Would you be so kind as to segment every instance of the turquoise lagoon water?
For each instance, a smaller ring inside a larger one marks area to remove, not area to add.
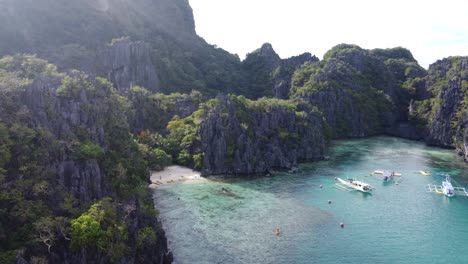
[[[387,137],[377,137],[369,139],[334,142],[329,149],[330,160],[300,165],[301,173],[293,174],[281,173],[272,177],[249,180],[209,181],[169,185],[157,190],[154,196],[176,263],[468,263],[468,197],[448,198],[437,194],[425,192],[424,185],[429,183],[440,184],[441,180],[435,173],[449,173],[457,186],[468,187],[468,167],[456,157],[453,151],[427,147],[421,143]],[[354,192],[346,192],[333,187],[335,177],[355,177],[376,186],[375,192],[370,195]],[[403,174],[403,180],[399,185],[383,183],[368,173],[378,169],[395,170]],[[243,198],[238,198],[225,195],[219,190],[225,187]],[[424,176],[413,172],[427,170],[433,172],[433,176]],[[279,237],[274,234],[277,227],[283,232]],[[346,225],[342,230],[339,225],[341,221]]]

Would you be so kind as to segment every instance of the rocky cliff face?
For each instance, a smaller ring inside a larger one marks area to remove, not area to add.
[[[30,115],[29,123],[33,127],[38,127],[47,128],[56,138],[61,139],[69,138],[75,136],[75,132],[80,128],[85,128],[94,142],[106,148],[105,131],[103,126],[99,125],[107,114],[104,108],[99,107],[103,102],[101,97],[92,97],[84,91],[81,92],[78,100],[58,97],[56,93],[57,89],[61,84],[62,78],[58,77],[56,78],[42,78],[34,80],[32,84],[25,88],[25,92],[22,97],[25,109]],[[84,203],[101,198],[109,194],[109,182],[95,159],[81,161],[72,156],[70,152],[65,150],[50,165],[50,169],[57,177],[56,179],[59,186],[67,191]],[[97,110],[93,116],[84,109],[87,104],[98,106],[101,111]]]
[[[468,161],[468,128],[467,130],[468,124],[468,117],[465,113],[465,115],[459,123],[458,127],[457,128],[456,135],[455,139],[456,145],[457,154],[463,158],[467,163]]]
[[[0,34],[3,40],[0,46],[0,55],[22,52],[29,53],[35,53],[43,57],[50,59],[51,52],[59,50],[63,46],[73,43],[91,51],[114,38],[128,36],[140,40],[148,39],[150,34],[164,34],[174,38],[181,39],[194,38],[196,34],[192,10],[187,0],[137,0],[133,1],[119,0],[79,0],[67,3],[57,0],[4,0],[0,3],[4,14],[1,19]]]
[[[256,102],[240,97],[218,97],[216,107],[209,109],[205,109],[205,116],[200,129],[200,136],[202,144],[203,160],[203,173],[209,175],[227,174],[242,175],[248,175],[263,174],[275,169],[287,169],[296,165],[299,161],[319,159],[323,157],[325,145],[324,126],[323,120],[317,113],[301,111],[300,107],[295,106],[292,102],[282,101]]]
[[[303,53],[303,54],[285,59],[281,60],[281,65],[275,69],[276,70],[272,73],[273,79],[273,94],[275,98],[284,99],[288,99],[290,95],[291,83],[292,77],[295,71],[299,69],[303,64],[308,63],[314,63],[320,60],[315,56],[310,53]]]
[[[428,75],[419,84],[424,86],[425,91],[424,96],[418,98],[412,103],[411,116],[414,121],[418,123],[421,128],[424,132],[424,138],[427,144],[447,148],[455,148],[458,154],[467,160],[467,136],[466,132],[468,105],[468,57],[450,57],[438,61],[430,65]]]
[[[53,263],[80,263],[84,262],[109,263],[110,251],[97,250],[91,243],[78,251],[71,249],[69,236],[70,222],[91,204],[106,197],[110,197],[119,202],[114,204],[120,218],[126,221],[124,226],[128,233],[128,240],[122,242],[129,251],[119,262],[124,263],[139,263],[141,259],[153,263],[164,263],[164,259],[170,260],[164,234],[156,218],[142,208],[146,190],[135,189],[131,184],[146,184],[149,176],[138,149],[130,137],[124,104],[109,82],[100,78],[93,79],[82,73],[74,72],[69,75],[56,72],[54,66],[32,56],[23,55],[0,59],[1,90],[0,103],[0,123],[2,135],[8,142],[1,142],[2,160],[0,171],[0,191],[6,195],[0,198],[5,210],[2,214],[2,227],[8,227],[9,243],[1,245],[2,250],[12,249],[11,254],[18,254],[18,263],[34,263],[38,258]],[[158,238],[148,242],[157,249],[144,251],[131,244],[139,238],[140,230],[146,228],[147,232],[157,234]],[[11,223],[4,214],[13,216],[18,207],[26,206],[32,213],[26,213]],[[29,231],[24,237],[17,234],[26,226]],[[21,254],[10,245],[23,246]],[[6,256],[0,251],[0,259]],[[5,235],[3,228],[0,237]]]
[[[441,60],[431,65],[429,69],[429,74],[426,80],[426,87],[431,93],[433,99],[425,102],[429,103],[430,110],[427,114],[427,134],[425,139],[428,144],[443,147],[455,147],[456,144],[454,140],[457,131],[457,127],[463,126],[463,119],[462,114],[466,109],[463,101],[467,95],[468,87],[468,58],[456,57]]]
[[[347,137],[363,137],[380,133],[387,131],[396,134],[402,129],[397,129],[399,122],[407,122],[407,114],[412,92],[404,88],[405,83],[416,76],[420,77],[425,75],[425,71],[417,65],[412,56],[408,57],[404,51],[402,55],[394,50],[364,50],[354,45],[341,44],[335,47],[326,53],[323,61],[313,64],[305,64],[300,70],[296,71],[292,81],[294,98],[306,98],[311,105],[316,106],[322,111],[327,121],[332,128],[334,137],[340,138]]]
[[[257,98],[263,96],[272,96],[281,99],[288,99],[291,85],[291,78],[295,70],[296,70],[306,62],[310,63],[317,62],[318,58],[308,53],[306,53],[286,59],[281,59],[277,53],[274,50],[271,44],[265,42],[260,49],[248,54],[242,65],[247,74],[247,86],[249,86],[248,92],[246,94],[251,98]]]
[[[199,45],[204,51],[213,49],[196,35],[192,11],[187,0],[138,0],[134,1],[120,0],[80,0],[69,2],[54,0],[5,0],[0,3],[0,7],[5,11],[0,20],[0,37],[3,41],[0,45],[0,56],[22,53],[35,54],[54,63],[62,69],[77,69],[93,75],[109,78],[115,84],[119,91],[126,90],[133,85],[140,85],[152,91],[159,91],[160,83],[159,73],[165,74],[173,68],[183,68],[190,64]],[[176,83],[176,79],[191,79],[196,76],[187,77],[181,72],[163,84],[177,90],[183,89]],[[122,41],[110,44],[114,39],[128,38],[134,41]],[[173,52],[180,53],[175,56],[167,54]],[[155,65],[160,65],[164,69],[158,69]]]
[[[127,39],[123,39],[122,41],[118,41],[105,47],[98,56],[98,63],[102,65],[103,70],[109,80],[113,82],[116,88],[119,92],[123,92],[127,90],[132,86],[142,86],[153,92],[158,92],[160,89],[160,82],[157,71],[151,60],[151,54],[152,50],[150,45],[141,41],[133,42]]]
[[[203,100],[202,96],[199,92],[193,91],[189,94],[180,94],[176,93],[167,95],[161,94],[152,94],[146,90],[138,87],[135,87],[129,90],[128,96],[132,104],[133,111],[131,111],[128,117],[131,131],[138,134],[139,133],[146,130],[166,134],[166,127],[170,120],[175,116],[182,118],[188,117],[189,116],[198,109]]]

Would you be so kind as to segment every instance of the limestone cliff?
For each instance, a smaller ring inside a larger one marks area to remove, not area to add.
[[[2,136],[0,147],[2,154],[0,173],[0,186],[2,209],[1,225],[8,229],[1,229],[0,259],[5,261],[17,256],[18,263],[35,263],[39,260],[51,263],[74,263],[87,262],[106,263],[115,258],[122,263],[139,263],[143,260],[153,263],[163,263],[170,260],[163,230],[155,217],[148,210],[152,205],[148,191],[137,186],[144,186],[148,181],[149,174],[138,148],[130,137],[125,105],[110,83],[103,78],[92,78],[80,72],[66,74],[57,72],[56,67],[32,56],[20,55],[13,57],[7,57],[0,60],[1,93],[0,100],[0,128]],[[78,241],[71,224],[93,203],[109,196],[113,201],[107,211],[115,212],[114,221],[119,222],[127,234],[124,239],[111,242],[98,250],[93,239],[79,246],[80,251],[69,245]],[[154,250],[147,250],[136,246],[135,241],[141,238],[141,230],[154,235],[153,239],[147,239],[148,246],[153,246]],[[120,245],[122,251],[113,253],[112,246]],[[29,208],[18,215],[18,208]]]
[[[0,56],[22,53],[34,54],[53,63],[63,70],[76,69],[92,75],[111,79],[120,92],[126,90],[133,85],[142,86],[151,91],[176,92],[190,92],[193,88],[215,96],[216,91],[239,92],[244,78],[239,57],[207,43],[196,35],[192,10],[187,0],[137,0],[133,1],[123,0],[80,0],[72,1],[50,0],[0,0],[0,9],[4,11],[0,19]],[[129,41],[118,41],[127,38]]]
[[[305,98],[309,103],[322,111],[328,124],[332,127],[333,136],[337,138],[350,137],[363,137],[386,132],[395,134],[399,131],[395,128],[399,123],[408,121],[408,107],[414,92],[406,88],[405,83],[413,78],[425,76],[425,71],[416,62],[408,51],[398,48],[391,50],[365,50],[355,45],[341,44],[328,51],[321,62],[313,64],[305,64],[302,68],[295,72],[292,82],[293,87],[291,95],[295,98]]]
[[[428,75],[425,79],[425,87],[429,93],[429,97],[422,100],[416,100],[413,114],[413,118],[423,126],[425,131],[425,141],[430,145],[449,148],[457,148],[457,152],[466,159],[466,134],[465,130],[466,124],[466,114],[468,110],[468,57],[450,57],[431,64],[429,68]]]
[[[246,58],[242,63],[243,70],[246,71],[247,85],[246,91],[242,94],[254,99],[263,96],[272,96],[281,99],[288,99],[291,85],[291,78],[295,70],[307,62],[311,63],[319,61],[317,57],[313,56],[309,53],[306,53],[286,59],[281,59],[275,51],[270,43],[264,43],[262,47],[248,54]]]
[[[107,79],[113,82],[116,88],[119,92],[123,92],[132,87],[133,86],[140,86],[145,87],[154,92],[158,92],[160,89],[160,82],[157,71],[151,59],[151,54],[152,50],[149,44],[141,41],[133,42],[128,39],[123,39],[123,40],[112,43],[103,48],[99,54],[97,64],[102,66],[103,74],[107,74]]]
[[[265,99],[256,102],[240,97],[233,96],[229,97],[219,96],[213,107],[205,108],[200,130],[201,148],[203,155],[203,167],[202,172],[207,175],[229,174],[238,175],[247,175],[264,174],[275,169],[289,169],[294,166],[300,161],[323,159],[325,146],[324,123],[319,114],[302,108],[292,102],[274,99],[269,100]]]
[[[467,163],[468,161],[468,128],[467,130],[468,124],[468,117],[465,112],[465,115],[457,127],[456,135],[455,139],[456,145],[457,154],[463,158]]]

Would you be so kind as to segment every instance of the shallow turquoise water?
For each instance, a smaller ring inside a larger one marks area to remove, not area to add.
[[[387,137],[377,137],[362,140],[336,141],[329,149],[330,160],[301,165],[301,173],[295,174],[281,173],[273,177],[250,180],[212,181],[171,185],[158,189],[154,194],[156,202],[176,263],[468,263],[468,197],[447,198],[441,195],[425,192],[424,185],[429,183],[440,184],[441,180],[435,173],[449,173],[457,186],[468,187],[468,167],[456,157],[453,151],[427,147],[421,143]],[[347,192],[334,188],[334,177],[355,177],[376,186],[375,192],[370,195],[354,192]],[[399,185],[382,183],[379,179],[367,175],[377,169],[395,170],[403,174],[403,180]],[[220,193],[223,186],[243,198],[236,198]],[[413,173],[420,170],[428,170],[434,173],[431,177]],[[282,236],[275,236],[276,227],[281,228]],[[346,225],[342,230],[338,225],[341,221]],[[326,203],[330,199],[332,204]]]

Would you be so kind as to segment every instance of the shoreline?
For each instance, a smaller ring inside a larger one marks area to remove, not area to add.
[[[151,181],[150,188],[156,188],[160,186],[180,182],[190,181],[197,180],[205,180],[205,178],[201,177],[201,173],[193,170],[189,168],[177,165],[172,165],[174,166],[169,166],[165,168],[161,171],[152,171],[150,179]]]

